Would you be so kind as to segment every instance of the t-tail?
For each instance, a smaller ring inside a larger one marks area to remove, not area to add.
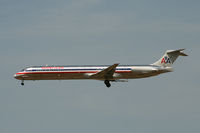
[[[156,62],[151,65],[153,65],[166,67],[170,67],[176,60],[179,56],[189,56],[182,51],[186,49],[180,49],[178,50],[167,50],[162,58],[160,59]]]

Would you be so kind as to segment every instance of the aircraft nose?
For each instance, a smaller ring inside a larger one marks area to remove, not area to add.
[[[16,79],[20,79],[20,75],[16,73],[15,75],[14,73],[14,78]]]
[[[13,74],[15,75],[12,77],[17,78],[17,74]]]

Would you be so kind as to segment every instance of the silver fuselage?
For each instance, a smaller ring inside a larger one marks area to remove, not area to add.
[[[92,75],[97,73],[109,67],[109,65],[84,65],[80,66],[35,66],[26,68],[19,72],[14,75],[15,78],[19,80],[64,80],[85,79],[108,80],[112,81],[120,79],[127,79],[144,78],[159,75],[159,74],[173,71],[174,70],[170,67],[166,67],[151,65],[121,65],[117,66],[114,73],[112,77],[109,77],[109,79],[105,78],[95,78],[90,75]]]

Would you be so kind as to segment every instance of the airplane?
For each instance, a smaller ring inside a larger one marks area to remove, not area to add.
[[[153,76],[156,76],[163,73],[172,72],[173,70],[172,65],[179,56],[189,56],[182,51],[186,49],[180,49],[178,50],[167,50],[164,55],[164,56],[154,63],[149,65],[119,65],[119,63],[118,63],[111,65],[78,65],[74,66],[66,65],[68,66],[63,65],[41,66],[34,66],[28,67],[18,72],[14,75],[14,78],[21,80],[21,84],[23,87],[24,83],[24,80],[68,80],[85,79],[89,79],[105,81],[104,82],[107,88],[111,86],[110,82],[127,82],[128,79],[145,78]]]

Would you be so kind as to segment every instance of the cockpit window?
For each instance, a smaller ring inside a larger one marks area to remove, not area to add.
[[[25,69],[22,69],[21,72],[25,71]]]

